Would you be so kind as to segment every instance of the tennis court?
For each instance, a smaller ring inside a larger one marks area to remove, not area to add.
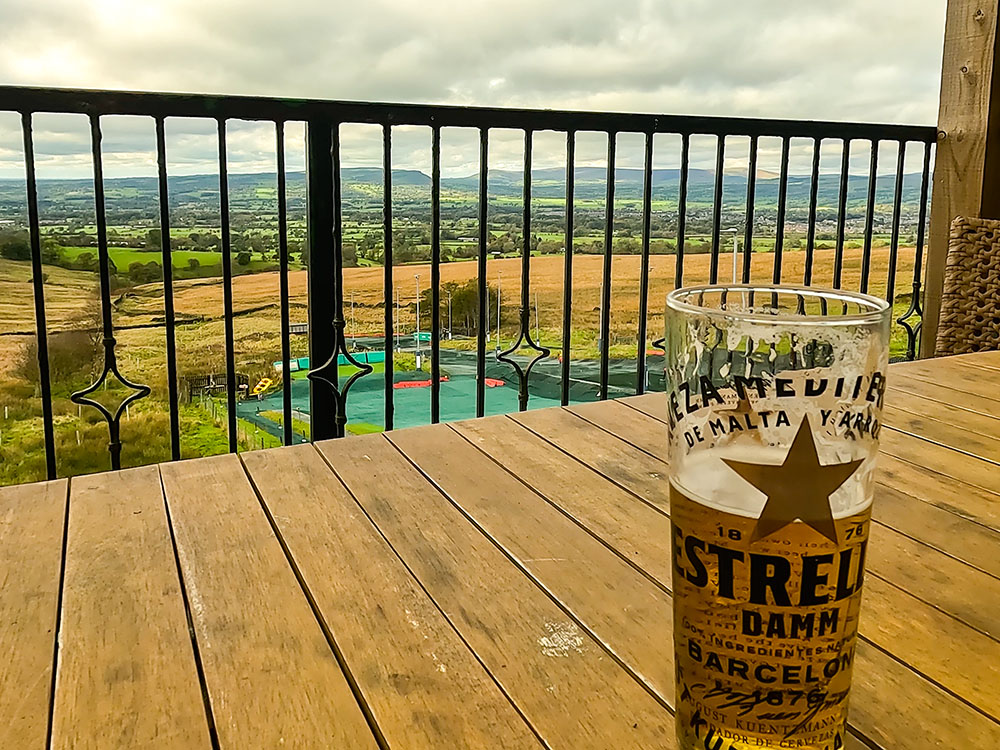
[[[356,382],[352,387],[347,400],[348,425],[371,425],[380,429],[384,429],[384,381],[382,375],[371,375]],[[476,417],[476,382],[473,376],[459,375],[441,383],[440,414],[442,421],[454,421]],[[410,387],[394,389],[394,421],[397,428],[427,424],[430,420],[430,387]],[[275,436],[281,436],[281,429],[274,421],[260,416],[259,412],[282,411],[282,393],[277,391],[259,400],[253,399],[241,402],[237,406],[238,416],[251,422]],[[486,388],[485,399],[486,415],[495,415],[518,411],[518,390],[510,385]],[[292,381],[292,406],[294,417],[308,423],[309,405],[309,381],[296,379]],[[535,395],[529,399],[529,409],[559,405],[559,400]],[[397,382],[413,379],[396,375]]]
[[[443,422],[474,418],[476,414],[475,352],[441,350],[441,367],[448,380],[441,382],[440,417]],[[348,428],[363,431],[384,430],[385,395],[383,373],[377,372],[359,379],[351,388],[347,401]],[[485,414],[489,416],[518,412],[518,379],[508,364],[491,360],[486,365],[487,382],[502,381],[505,385],[485,388]],[[429,424],[431,390],[428,386],[394,388],[394,427],[399,428]],[[557,359],[546,359],[533,368],[529,384],[529,410],[560,404],[560,366]],[[237,407],[238,416],[280,438],[282,428],[273,420],[260,415],[264,412],[282,412],[282,394],[280,388],[262,398],[240,402]],[[598,398],[598,362],[573,361],[571,371],[570,401],[574,403],[594,401]],[[634,361],[612,361],[609,394],[612,398],[634,394]],[[293,418],[305,423],[309,423],[309,379],[296,377],[291,380]],[[395,384],[430,380],[425,359],[425,371],[395,372]],[[525,368],[528,359],[515,358]],[[301,440],[307,436],[296,433],[296,439]]]

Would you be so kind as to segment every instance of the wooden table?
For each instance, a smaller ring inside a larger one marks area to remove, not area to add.
[[[673,748],[673,672],[663,396],[654,395],[265,451],[200,459],[0,490],[0,748],[56,748],[297,748]],[[997,750],[1000,737],[1000,353],[893,366],[871,542],[851,713],[850,748]]]

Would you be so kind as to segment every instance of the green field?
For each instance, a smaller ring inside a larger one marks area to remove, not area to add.
[[[131,264],[136,263],[146,264],[152,262],[161,264],[162,256],[160,250],[146,250],[133,248],[109,247],[109,256],[119,272],[127,272]],[[222,253],[210,251],[172,250],[171,255],[172,267],[176,269],[185,269],[189,267],[189,261],[194,258],[203,267],[222,266]],[[88,253],[97,257],[97,247],[69,247],[63,246],[62,255],[66,260],[75,261],[81,254]],[[259,255],[255,255],[247,266],[241,267],[253,270],[266,270],[274,267],[275,262],[262,260]],[[236,261],[236,254],[235,250],[232,254],[233,267],[239,267]],[[302,267],[297,263],[290,263],[289,267],[294,269]]]
[[[155,251],[127,248],[111,247],[108,252],[110,257],[120,271],[125,271],[133,263],[144,263],[155,262],[160,263],[162,257],[160,251]],[[217,265],[221,263],[222,254],[208,251],[193,251],[181,250],[171,252],[172,266],[187,268],[190,259],[194,258],[202,265]],[[88,247],[62,247],[62,255],[69,260],[74,260],[82,254],[89,253],[96,257],[98,248]]]

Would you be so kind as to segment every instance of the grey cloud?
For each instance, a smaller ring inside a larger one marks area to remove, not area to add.
[[[935,121],[945,0],[843,0],[839,2],[770,0],[720,3],[703,0],[512,0],[506,2],[429,0],[371,0],[367,3],[321,0],[277,3],[260,0],[169,0],[137,2],[126,0],[7,0],[0,9],[0,80],[14,84],[207,92],[370,100],[924,123]],[[170,164],[185,173],[216,169],[215,124],[184,120],[170,123]],[[40,160],[69,172],[86,166],[89,152],[86,129],[38,119]],[[146,174],[153,143],[148,123],[107,123],[104,143],[108,172],[126,170],[131,157]],[[230,169],[250,172],[273,163],[273,132],[232,122],[228,132]],[[426,165],[429,135],[419,130],[394,132],[394,165],[404,167]],[[479,155],[475,134],[456,132],[442,168],[451,173],[475,171]],[[378,132],[344,133],[344,154],[362,164],[381,164]],[[19,175],[19,130],[0,119],[0,176]],[[518,134],[494,133],[490,165],[517,168],[521,159],[521,138]],[[601,163],[606,147],[602,137],[582,136],[577,155],[582,163]],[[536,147],[536,164],[556,165],[564,144]],[[823,169],[839,169],[839,154],[824,145]],[[797,144],[792,156],[797,169],[802,153],[808,170],[808,145]],[[641,158],[635,148],[620,147],[623,163]],[[712,166],[712,151],[695,154],[698,166]],[[866,170],[866,156],[853,157],[851,169]],[[776,159],[774,146],[762,147],[762,159]],[[657,154],[658,163],[674,163],[674,154]]]

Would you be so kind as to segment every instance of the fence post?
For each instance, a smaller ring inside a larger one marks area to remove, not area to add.
[[[336,314],[333,291],[334,277],[332,123],[326,120],[310,120],[307,124],[307,155],[306,168],[307,192],[308,292],[309,352],[311,368],[317,368],[329,359],[335,350],[336,340],[333,322]],[[329,439],[336,436],[335,414],[337,409],[335,395],[327,383],[310,380],[310,402],[311,440]]]
[[[1000,190],[996,187],[1000,178],[1000,76],[993,76],[998,64],[998,0],[949,0],[947,7],[938,126],[938,142],[935,162],[926,274],[925,303],[921,334],[921,357],[933,356],[943,287],[950,223],[957,216],[1000,219]]]

